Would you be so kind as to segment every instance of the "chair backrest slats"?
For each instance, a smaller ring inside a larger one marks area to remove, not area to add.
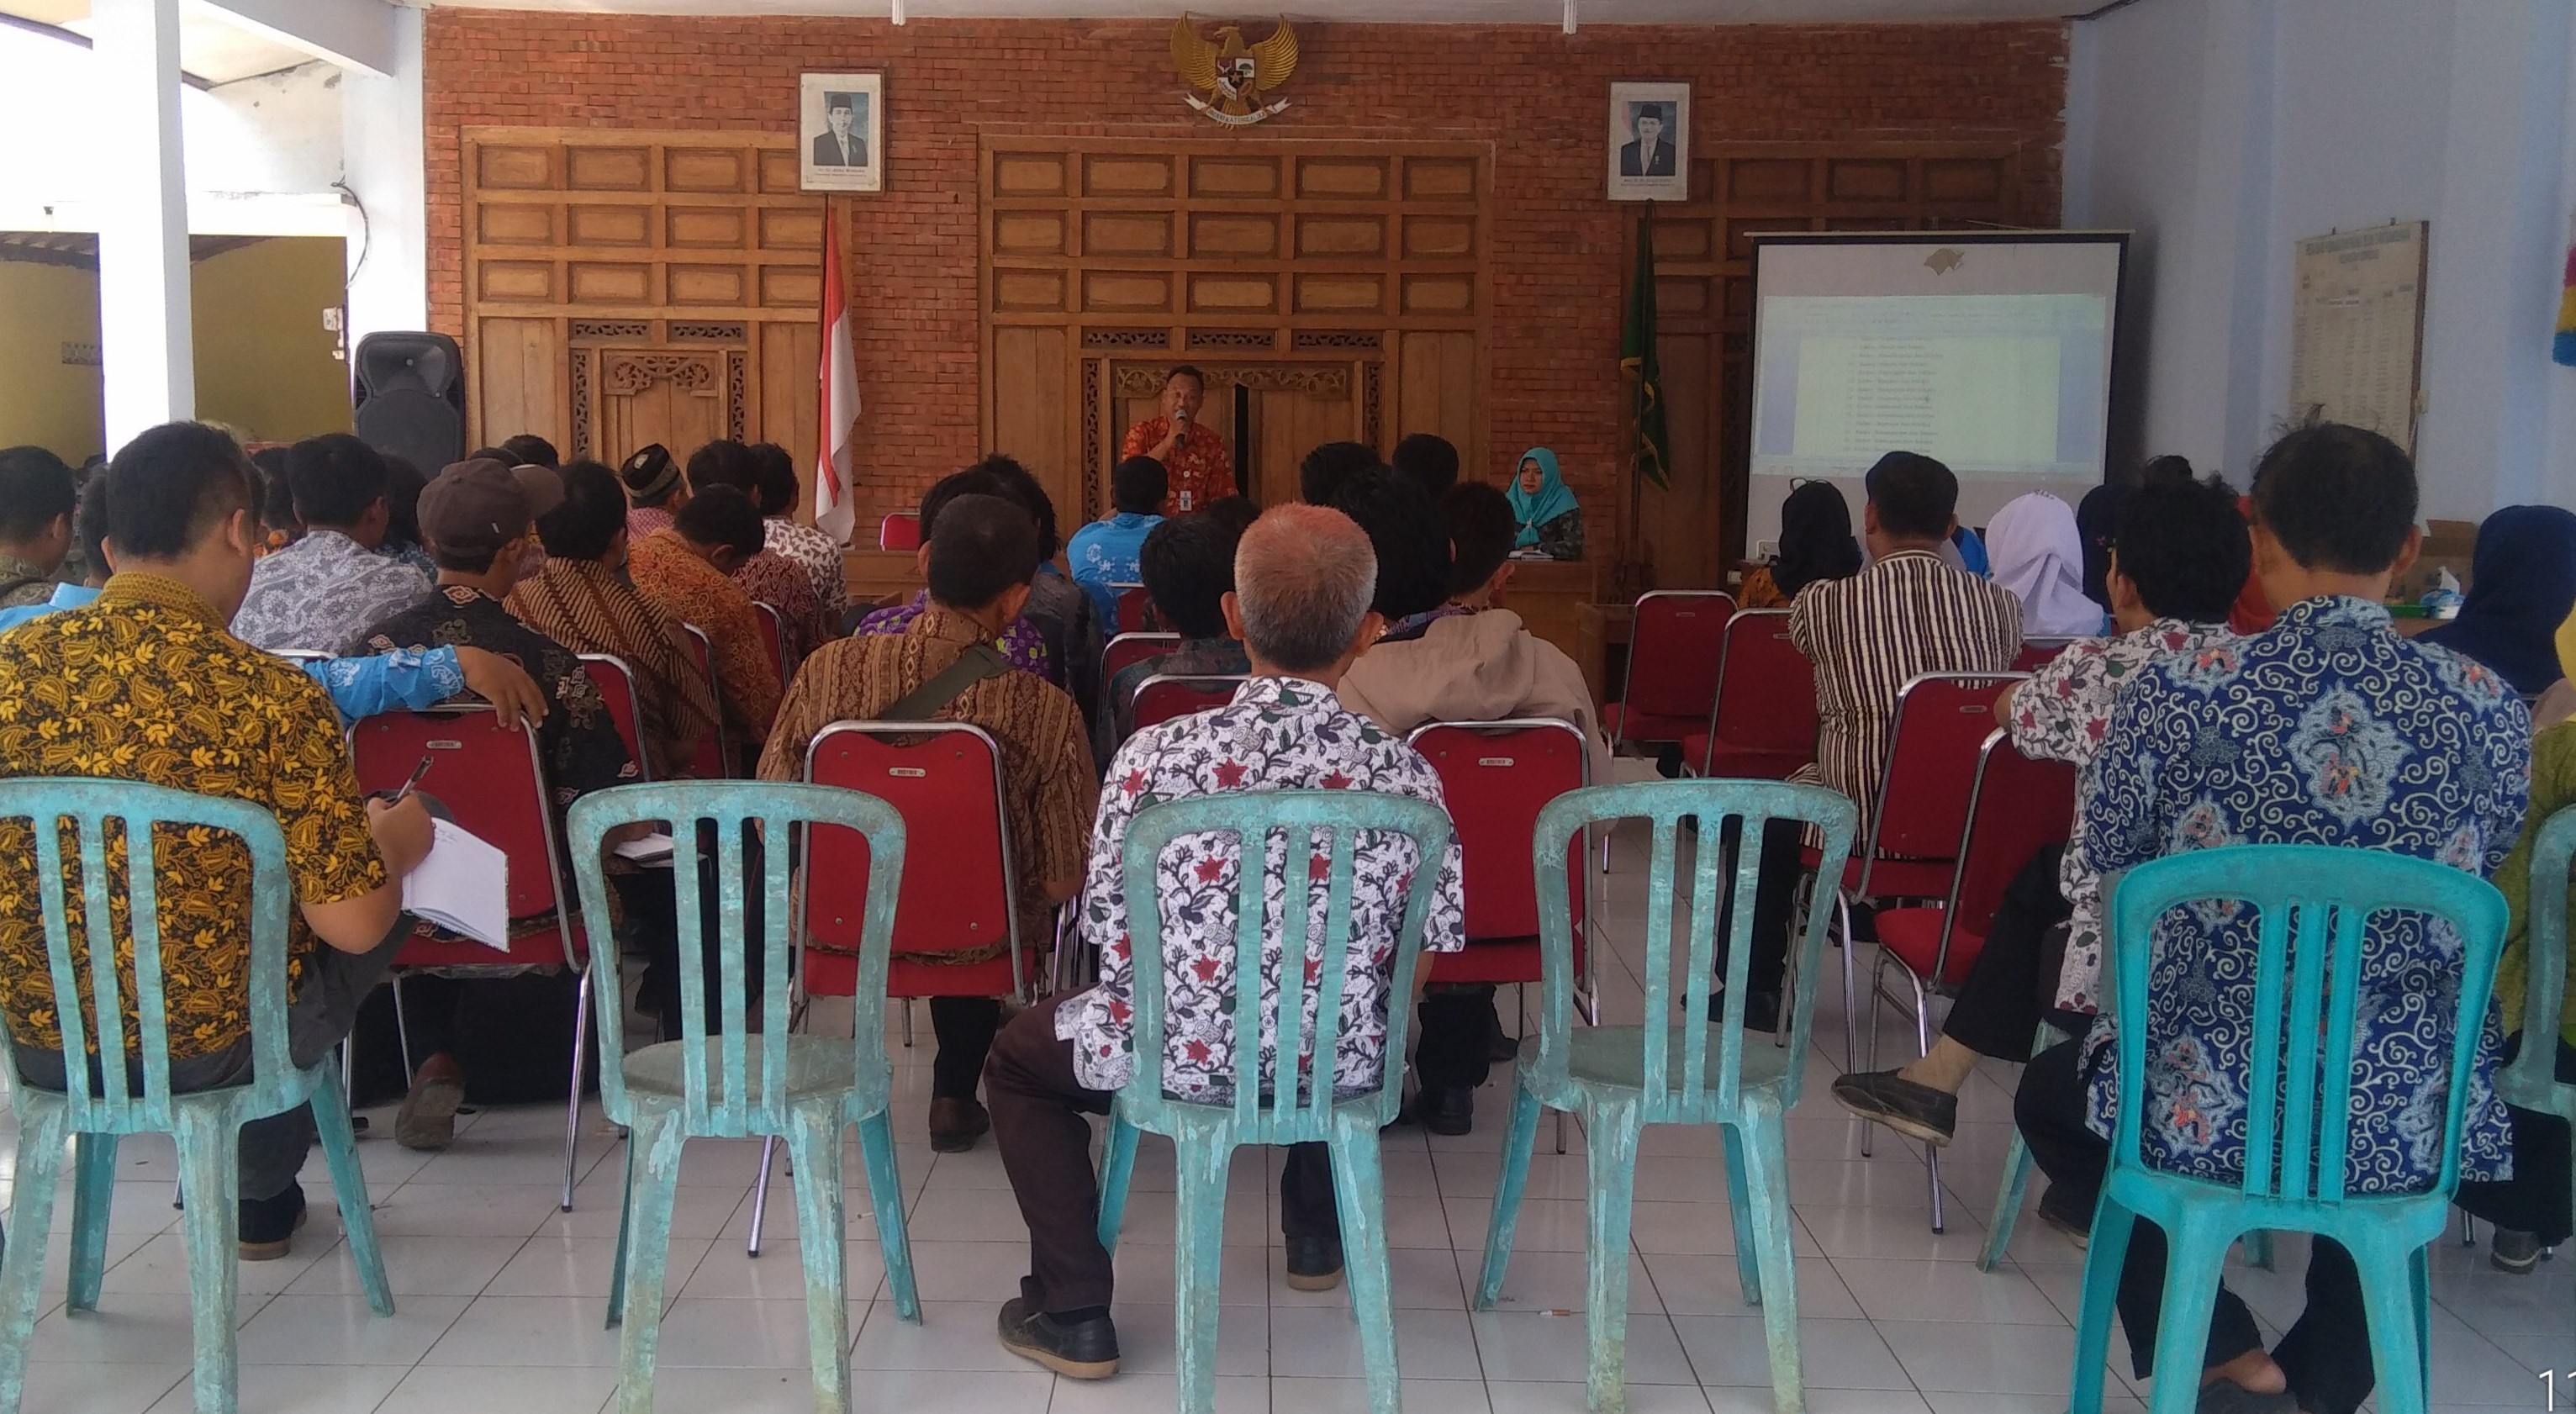
[[[2257,1199],[2338,1204],[2347,1198],[2347,1160],[2362,978],[2370,966],[2370,922],[2385,915],[2412,915],[2424,929],[2452,929],[2460,940],[2450,1077],[2466,1076],[2474,1063],[2506,922],[2504,898],[2481,878],[2432,861],[2374,851],[2303,845],[2254,845],[2193,851],[2152,861],[2125,873],[2110,883],[2111,1001],[2117,1012],[2119,1105],[2112,1154],[2115,1169],[2149,1169],[2141,1148],[2143,1104],[2126,1099],[2146,1096],[2149,984],[2157,949],[2155,926],[2169,911],[2188,908],[2207,918],[2225,917],[2228,906],[2254,912],[2257,941],[2249,1005],[2252,1029],[2243,1082],[2246,1130],[2243,1193]],[[2456,1183],[2468,1084],[2450,1083],[2447,1095],[2441,1190]]]
[[[2560,1031],[2565,998],[2570,872],[2576,865],[2576,804],[2557,810],[2536,833],[2528,873],[2526,953],[2527,990],[2522,1018],[2504,1017],[2508,1029],[2518,1024],[2526,1038],[2544,1037]],[[2528,1109],[2564,1115],[2576,1114],[2576,1087],[2556,1080],[2554,1048],[2526,1041],[2511,1065],[2498,1073],[2497,1088],[2509,1102]]]
[[[902,817],[885,802],[855,790],[804,783],[692,781],[628,785],[584,796],[572,805],[567,821],[585,919],[594,936],[609,937],[610,915],[600,846],[610,830],[637,821],[661,822],[672,833],[682,1011],[678,1023],[683,1118],[691,1133],[737,1137],[783,1132],[787,1122],[790,910],[794,903],[793,840],[825,830],[853,832],[864,840],[872,866],[857,957],[862,996],[882,996],[907,841]],[[857,1007],[853,1041],[861,1099],[882,1103],[891,1081],[882,1041],[882,1007]],[[604,1047],[623,1036],[617,948],[601,947],[592,965],[607,969],[593,988]],[[629,1123],[632,1112],[621,1062],[602,1064],[602,1105],[612,1120]],[[760,948],[758,1085],[752,1084],[753,1004],[748,985],[751,947]],[[753,882],[746,874],[753,849],[758,849],[761,928],[755,940],[747,927]],[[716,881],[717,908],[703,909],[702,861]],[[724,1032],[711,1049],[707,1021],[711,1009]],[[710,949],[703,933],[711,915],[719,932]],[[716,958],[712,979],[697,959]]]

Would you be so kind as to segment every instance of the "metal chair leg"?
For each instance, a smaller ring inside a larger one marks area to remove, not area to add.
[[[914,1024],[910,997],[900,1001],[901,1011],[901,1031],[903,1045],[908,1049],[915,1045]]]
[[[392,987],[396,1017],[398,1043],[407,1090],[415,1079],[415,1070],[402,995],[401,972],[388,972],[388,983]]]
[[[567,1117],[561,1211],[573,1211],[585,1064],[592,1000],[593,972],[586,965],[581,973],[576,992],[576,1023],[572,1046],[571,1080]]]
[[[754,1258],[760,1257],[764,1232],[765,1204],[773,1169],[774,1150],[778,1142],[776,1136],[765,1136],[763,1140],[759,1175],[755,1183],[746,1244],[746,1257]]]
[[[1904,971],[1913,992],[1919,1056],[1928,1056],[1931,1040],[1928,1015],[1928,992],[1922,980],[1914,975],[1911,969],[1899,966]],[[1931,1230],[1937,1236],[1945,1231],[1938,1145],[1927,1144],[1931,1207]]]

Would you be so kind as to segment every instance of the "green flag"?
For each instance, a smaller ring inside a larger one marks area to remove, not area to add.
[[[1654,260],[1650,234],[1651,203],[1646,214],[1640,217],[1637,230],[1637,256],[1623,334],[1620,367],[1632,386],[1629,413],[1633,436],[1632,469],[1659,488],[1668,488],[1666,416],[1656,346]]]

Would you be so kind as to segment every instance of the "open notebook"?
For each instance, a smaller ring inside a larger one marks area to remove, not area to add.
[[[433,847],[428,856],[404,881],[404,910],[441,927],[505,952],[508,947],[508,862],[506,853],[447,819],[435,819]]]

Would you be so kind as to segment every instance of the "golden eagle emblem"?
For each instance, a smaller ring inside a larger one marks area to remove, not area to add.
[[[1172,57],[1180,77],[1190,88],[1204,92],[1185,95],[1185,102],[1214,121],[1231,126],[1245,126],[1265,120],[1289,106],[1285,99],[1263,103],[1264,96],[1285,84],[1296,68],[1299,54],[1296,38],[1283,17],[1269,38],[1247,45],[1239,25],[1221,25],[1215,42],[1199,36],[1186,15],[1177,24],[1171,40]]]

